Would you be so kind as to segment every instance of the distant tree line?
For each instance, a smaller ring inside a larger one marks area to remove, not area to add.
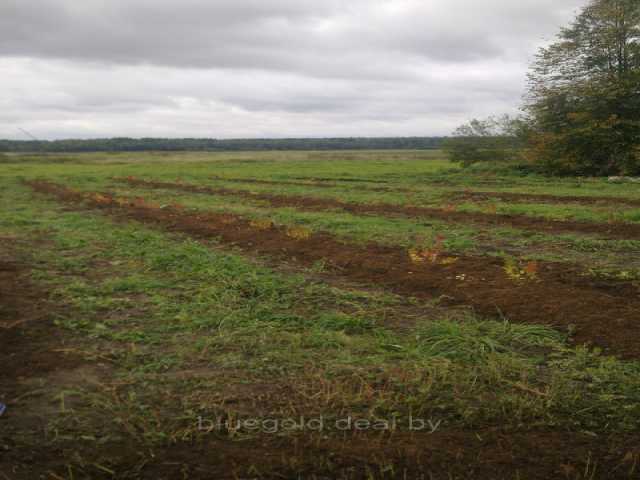
[[[493,119],[473,121],[459,128],[445,145],[452,159],[465,165],[490,160],[503,161],[517,158],[546,173],[566,175],[640,175],[640,0],[591,0],[568,27],[562,29],[552,45],[541,49],[531,67],[527,92],[522,116],[497,122]]]
[[[40,152],[67,153],[90,152],[125,152],[148,151],[258,151],[281,150],[349,150],[436,149],[441,148],[444,137],[390,137],[388,138],[335,138],[263,139],[234,139],[228,140],[183,138],[185,139],[159,138],[114,138],[81,140],[27,141],[0,140],[0,152],[16,152],[20,153]]]

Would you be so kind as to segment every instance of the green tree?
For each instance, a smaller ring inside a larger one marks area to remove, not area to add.
[[[540,50],[529,75],[530,84],[525,107],[530,117],[532,130],[528,152],[530,158],[552,173],[569,174],[637,174],[640,170],[640,0],[592,0],[578,15],[570,26],[562,29],[554,43]]]
[[[522,120],[505,115],[501,117],[491,117],[482,120],[474,119],[456,129],[451,137],[444,141],[443,147],[451,161],[458,163],[465,167],[480,162],[508,162],[519,158],[523,128]]]

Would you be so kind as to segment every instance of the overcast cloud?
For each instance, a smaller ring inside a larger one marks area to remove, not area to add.
[[[18,126],[43,139],[121,136],[213,137],[222,138],[356,136],[422,136],[446,134],[469,117],[515,112],[524,89],[527,66],[539,46],[550,40],[587,0],[103,0],[0,0],[0,138],[23,138]]]

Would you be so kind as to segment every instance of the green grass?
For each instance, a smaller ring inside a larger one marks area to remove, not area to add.
[[[100,155],[65,161],[14,163],[2,165],[2,203],[11,206],[0,217],[0,235],[30,257],[32,279],[49,292],[57,306],[55,324],[87,362],[108,364],[107,376],[92,384],[50,385],[50,396],[69,405],[46,421],[47,447],[72,448],[86,441],[97,451],[110,442],[149,446],[203,440],[195,426],[198,416],[294,418],[300,415],[339,418],[348,415],[368,419],[416,416],[440,419],[446,429],[502,428],[509,430],[553,429],[614,434],[637,431],[640,414],[640,362],[605,357],[596,350],[570,346],[564,335],[549,327],[483,319],[470,314],[387,294],[332,282],[322,278],[322,264],[311,270],[277,269],[228,247],[113,219],[98,211],[73,210],[42,195],[34,195],[19,179],[44,177],[90,190],[105,190],[111,176],[136,175],[163,178],[180,175],[206,183],[206,176],[215,173],[287,178],[294,175],[381,178],[410,183],[416,176],[457,179],[459,173],[439,173],[443,162],[421,158],[402,159],[403,153],[376,153],[366,165],[367,154],[299,154],[288,156],[274,153],[219,156],[195,155],[139,156],[136,163],[126,156]],[[286,209],[272,209],[243,200],[172,192],[139,190],[140,195],[159,201],[178,201],[192,208],[233,212],[255,218],[271,218],[281,223],[304,225],[356,241],[373,240],[405,245],[445,231],[447,247],[455,251],[498,255],[507,250],[526,256],[577,260],[596,269],[620,265],[623,252],[638,248],[637,242],[612,241],[578,236],[529,235],[506,228],[477,233],[473,227],[377,217],[362,217],[333,212],[312,213]],[[43,443],[39,431],[23,431],[14,441],[25,448]],[[84,472],[85,462],[76,458],[67,460],[75,471]],[[608,275],[618,275],[626,270],[613,268]],[[237,431],[238,439],[256,435]],[[132,193],[126,186],[118,186],[119,193]],[[45,375],[40,383],[52,383]]]
[[[2,234],[46,230],[51,248],[36,253],[39,281],[49,286],[58,301],[72,306],[73,315],[59,319],[57,325],[99,342],[92,346],[100,353],[102,340],[108,344],[118,370],[116,375],[126,376],[150,408],[156,408],[148,375],[190,369],[203,365],[215,365],[214,371],[243,370],[249,377],[274,374],[290,376],[290,382],[306,382],[305,367],[313,362],[328,382],[344,382],[339,371],[359,369],[365,377],[376,372],[386,377],[399,368],[408,375],[421,379],[425,368],[434,376],[426,392],[420,383],[393,386],[362,412],[358,400],[345,393],[344,406],[357,414],[418,411],[432,415],[432,404],[444,409],[450,422],[470,426],[482,421],[509,423],[515,418],[541,424],[561,424],[567,420],[554,410],[572,400],[576,411],[570,422],[612,428],[626,427],[635,408],[618,409],[610,403],[605,424],[590,410],[581,416],[579,407],[611,392],[630,390],[637,399],[640,376],[636,364],[625,364],[567,347],[561,335],[548,328],[474,319],[458,320],[419,317],[408,334],[389,329],[380,318],[385,310],[396,307],[400,300],[339,289],[304,279],[304,275],[280,274],[249,262],[238,255],[220,252],[186,238],[174,237],[133,224],[118,225],[96,213],[66,212],[47,200],[32,200],[24,187],[14,187],[4,199],[17,207],[11,216],[3,218]],[[589,384],[575,384],[584,395],[548,404],[546,397],[558,394],[550,389],[543,402],[512,386],[521,382],[538,391],[560,387],[548,379],[569,375],[583,378],[587,372],[575,367],[604,368],[614,371],[623,369],[630,375],[599,384],[600,391]],[[177,397],[185,393],[183,385],[162,384]],[[496,391],[510,402],[509,410],[495,398]],[[453,402],[454,391],[460,387],[466,392]],[[38,219],[25,231],[25,219]],[[400,391],[406,392],[406,400],[394,398]],[[64,284],[57,273],[65,270]],[[91,265],[99,257],[101,266]],[[201,388],[197,381],[189,389]],[[196,405],[182,405],[187,411]],[[563,370],[570,364],[573,372]]]

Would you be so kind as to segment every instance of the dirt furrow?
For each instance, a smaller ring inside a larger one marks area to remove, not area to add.
[[[531,202],[553,204],[560,204],[573,203],[591,206],[595,204],[604,205],[618,205],[634,207],[640,207],[640,199],[635,199],[607,196],[586,196],[541,194],[506,192],[499,192],[495,191],[489,192],[466,190],[460,191],[442,191],[443,196],[453,199],[477,201],[498,200],[526,203]],[[343,187],[342,183],[358,184],[357,189],[376,192],[390,192],[419,193],[417,189],[404,188],[382,180],[341,179],[306,177],[291,177],[293,180],[272,180],[248,178],[229,178],[213,177],[214,180],[238,183],[273,185],[283,185],[302,186],[318,188],[330,188]],[[365,185],[368,184],[380,184],[385,186],[377,186]]]
[[[358,189],[380,192],[381,191],[389,191],[408,192],[412,191],[401,187],[383,186],[376,187],[368,185],[362,185],[368,183],[381,185],[385,185],[389,182],[383,181],[370,181],[354,179],[338,179],[306,177],[292,177],[292,180],[273,180],[249,178],[232,178],[212,177],[212,180],[229,182],[234,183],[260,184],[269,185],[284,185],[301,186],[319,188],[333,188],[346,186],[339,184],[346,182],[350,184],[358,183]]]
[[[242,474],[247,463],[248,451],[261,459],[261,478],[266,480],[285,479],[396,479],[401,478],[415,480],[438,479],[508,479],[547,480],[552,479],[575,480],[629,480],[635,477],[640,454],[638,435],[628,434],[591,436],[585,433],[539,431],[508,433],[485,429],[478,429],[474,431],[400,434],[387,435],[362,433],[336,438],[309,434],[292,438],[282,437],[236,442],[216,440],[193,444],[178,444],[166,449],[156,449],[145,464],[143,478],[158,480],[176,478],[229,480],[248,477]],[[136,465],[140,460],[131,454],[130,464]],[[371,474],[384,469],[388,474]],[[297,459],[296,466],[291,466],[291,458]]]
[[[402,216],[412,218],[429,218],[447,222],[483,225],[495,227],[510,227],[548,233],[571,232],[596,235],[611,239],[640,239],[640,224],[615,222],[611,223],[592,223],[572,221],[559,221],[523,215],[511,215],[475,212],[464,212],[447,209],[386,204],[366,204],[346,202],[334,199],[264,193],[255,193],[243,190],[210,187],[181,183],[150,181],[130,177],[121,180],[135,186],[154,188],[174,189],[188,192],[239,197],[268,202],[272,207],[291,207],[303,211],[325,211],[329,209],[339,209],[349,213],[388,216]]]
[[[617,205],[635,207],[640,207],[640,200],[615,197],[593,196],[564,196],[541,194],[520,193],[506,192],[486,192],[464,191],[452,192],[452,197],[467,200],[479,201],[488,200],[501,200],[513,202],[520,202],[524,203],[529,202],[555,204],[559,204],[574,203],[591,206],[598,205]]]

